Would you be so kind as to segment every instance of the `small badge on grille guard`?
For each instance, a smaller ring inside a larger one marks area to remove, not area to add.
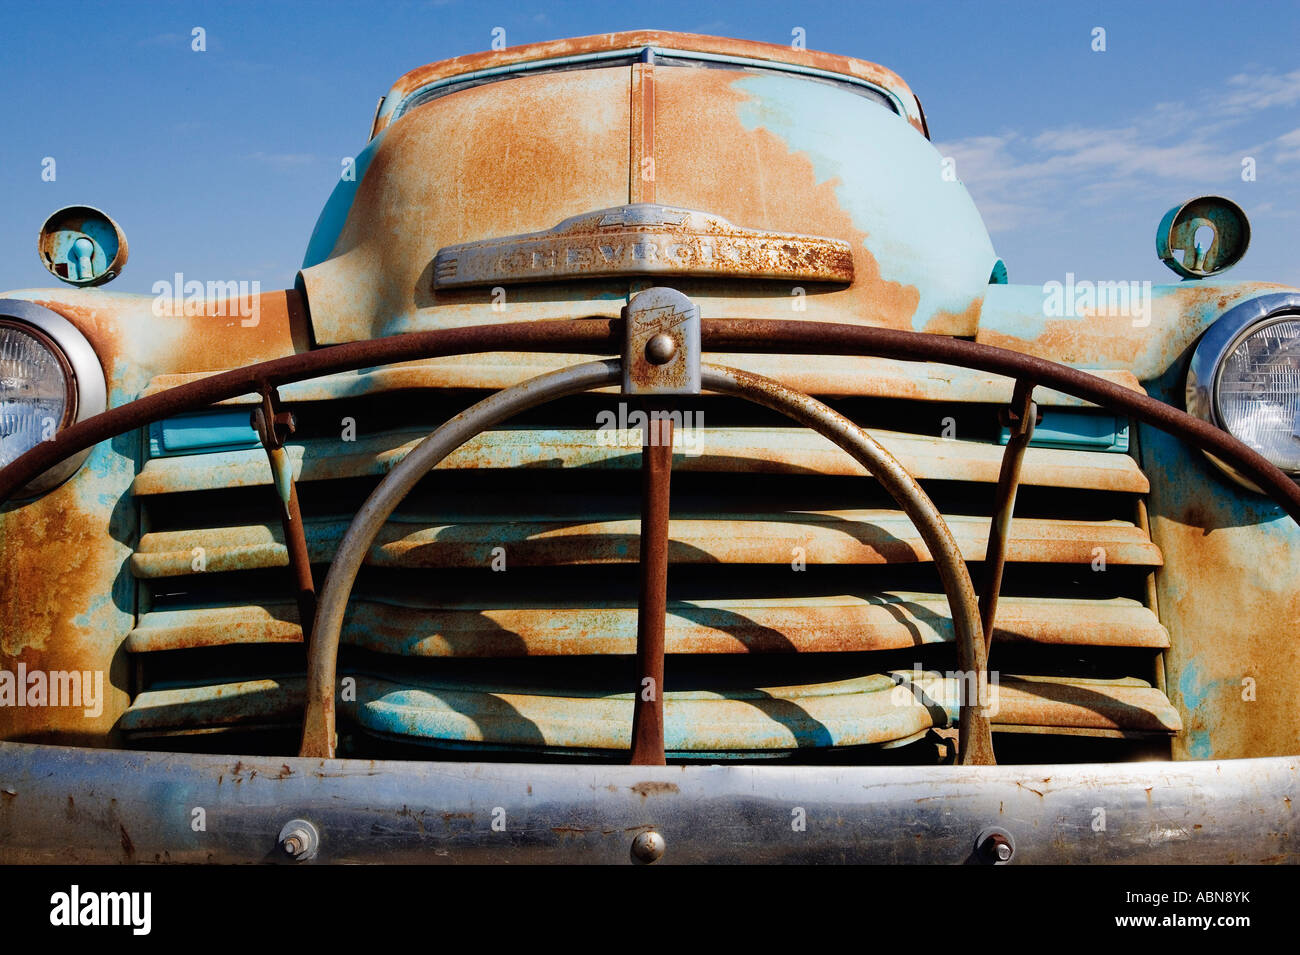
[[[439,250],[434,259],[434,285],[435,289],[601,277],[694,276],[843,283],[852,283],[854,272],[851,245],[838,239],[745,229],[713,214],[653,204],[637,203],[591,212],[567,219],[550,230],[448,246]]]
[[[701,392],[700,352],[701,336],[699,308],[683,293],[670,288],[656,287],[637,293],[624,309],[626,332],[623,360],[623,394],[628,395],[693,395]]]

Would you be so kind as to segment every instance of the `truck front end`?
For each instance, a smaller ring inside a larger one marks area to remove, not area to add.
[[[172,281],[148,297],[99,290],[125,262],[125,237],[97,209],[66,210],[43,230],[42,256],[69,288],[0,295],[0,498],[0,861],[458,861],[1295,862],[1293,806],[1300,755],[1297,553],[1300,290],[1214,277],[1245,250],[1247,224],[1234,204],[1211,196],[1171,211],[1161,233],[1186,282],[1013,285],[966,190],[932,143],[918,99],[893,72],[859,59],[685,34],[631,32],[521,47],[436,63],[406,74],[379,104],[371,135],[326,202],[293,288],[273,292]]]

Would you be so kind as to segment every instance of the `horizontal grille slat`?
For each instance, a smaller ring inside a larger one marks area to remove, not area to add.
[[[867,470],[825,437],[804,429],[703,429],[697,433],[701,454],[678,453],[673,470],[682,471],[842,475],[867,475]],[[597,431],[512,429],[482,433],[448,457],[439,467],[444,470],[540,467],[638,469],[640,440],[626,430],[605,432],[605,441]],[[142,496],[271,484],[264,452],[256,450],[157,458],[148,461],[133,483],[133,493]],[[333,437],[287,445],[296,479],[307,482],[383,475],[424,439],[426,432],[389,432],[347,443]],[[1003,448],[997,444],[867,429],[913,476],[921,480],[955,480],[996,484]],[[1150,486],[1134,460],[1126,455],[1047,448],[1029,448],[1022,464],[1022,481],[1025,485],[1145,493]]]
[[[669,601],[665,631],[667,653],[821,652],[886,650],[954,641],[950,610],[943,595],[881,592],[870,600],[854,596],[736,600]],[[603,605],[597,598],[580,605],[553,602],[542,606],[512,603],[507,597],[484,606],[449,600],[438,606],[403,606],[355,597],[344,620],[344,643],[386,654],[435,657],[465,657],[632,654],[636,643],[636,606]],[[1151,611],[1133,600],[1080,600],[1004,597],[999,605],[996,641],[1033,644],[1164,648],[1169,636]],[[301,642],[295,605],[277,605],[187,609],[147,613],[127,639],[127,650],[139,653],[235,644]]]
[[[913,523],[900,511],[870,511],[756,515],[733,519],[672,519],[669,530],[669,560],[674,563],[788,564],[799,548],[808,564],[874,564],[928,562],[931,557]],[[581,522],[521,520],[511,522],[477,519],[429,526],[410,517],[384,525],[365,562],[371,566],[465,568],[490,566],[496,548],[504,548],[510,563],[517,567],[636,562],[640,522],[636,519]],[[165,577],[191,574],[199,553],[208,572],[288,565],[280,527],[265,525],[146,533],[131,560],[136,577]],[[1007,554],[1008,561],[1090,564],[1101,548],[1108,564],[1160,565],[1160,551],[1139,527],[1122,521],[1093,522],[1019,518],[1012,521]],[[989,519],[948,515],[946,519],[965,560],[984,560]],[[347,520],[305,520],[311,561],[329,562],[348,526]]]
[[[906,739],[934,726],[946,726],[957,712],[961,689],[955,679],[896,671],[831,683],[710,692],[665,692],[666,749],[677,752],[791,749],[875,744]],[[463,685],[406,684],[364,675],[356,677],[356,701],[341,706],[374,732],[440,741],[570,749],[626,750],[630,736],[633,694],[568,692],[561,688],[526,693]],[[1179,717],[1163,693],[1137,681],[1078,681],[1008,676],[990,690],[994,726],[1053,726],[1104,731],[1124,730],[1169,734],[1182,729]],[[128,733],[179,731],[196,725],[231,727],[278,718],[291,722],[302,709],[303,681],[291,678],[142,693],[119,724]]]

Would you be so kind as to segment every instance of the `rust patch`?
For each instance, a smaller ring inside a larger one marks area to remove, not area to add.
[[[549,229],[566,216],[626,204],[629,185],[629,72],[626,67],[510,79],[508,95],[492,85],[465,90],[414,110],[390,131],[374,154],[330,259],[303,272],[317,341],[322,344],[368,339],[411,327],[416,310],[438,307],[417,317],[420,328],[509,321],[526,308],[528,318],[572,318],[576,313],[616,314],[626,296],[627,280],[597,280],[580,288],[520,286],[510,292],[507,312],[493,312],[491,288],[433,289],[436,251],[446,246]]]
[[[110,389],[121,388],[136,394],[150,377],[167,373],[217,371],[305,351],[310,347],[308,318],[300,294],[293,289],[268,292],[243,300],[216,300],[173,313],[169,305],[162,308],[160,315],[154,313],[154,299],[145,295],[106,299],[102,293],[61,289],[59,298],[35,300],[65,317],[87,337],[104,366]]]
[[[126,504],[139,438],[131,433],[112,440],[112,451],[100,446],[69,482],[42,498],[0,515],[0,604],[6,611],[0,634],[0,666],[11,670],[20,662],[31,670],[98,671],[103,677],[103,712],[92,719],[73,707],[7,708],[0,714],[0,738],[103,740],[127,705],[125,659],[117,650],[133,623],[134,607],[124,564],[130,557],[128,542],[136,533],[134,511]],[[242,327],[239,319],[200,315],[156,316],[152,297],[108,295],[94,290],[65,289],[34,300],[64,316],[86,336],[103,364],[111,402],[116,406],[143,390],[152,375],[179,371],[204,372],[287,355],[308,344],[306,316],[297,292],[281,291],[259,295],[257,327]]]
[[[636,793],[644,799],[651,795],[663,795],[678,794],[680,790],[677,784],[669,782],[645,781],[629,787],[631,791]]]
[[[114,605],[114,584],[130,551],[108,534],[109,513],[85,508],[80,488],[94,481],[93,460],[71,481],[42,498],[0,516],[0,605],[6,614],[0,630],[0,667],[12,671],[21,663],[30,671],[71,671],[99,673],[102,684],[102,713],[87,718],[84,708],[69,706],[7,707],[0,710],[0,738],[53,739],[57,735],[98,736],[109,731],[126,705],[121,660],[114,669],[116,646],[130,626],[130,617]],[[109,487],[129,484],[129,475],[110,478]]]
[[[851,283],[853,275],[852,251],[846,242],[822,237],[750,229],[710,213],[650,203],[640,203],[583,213],[544,231],[442,247],[434,259],[434,288],[441,292],[447,289],[611,277],[663,283],[686,277],[734,278],[836,283]]]
[[[1005,348],[1065,363],[1089,363],[1104,355],[1105,361],[1121,365],[1133,365],[1145,343],[1149,330],[1134,329],[1132,317],[1091,315],[1085,318],[1052,320],[1044,320],[1041,333],[1030,341],[992,330],[980,329],[976,339],[979,343]]]
[[[750,228],[774,232],[824,236],[848,242],[852,250],[853,282],[848,288],[833,291],[818,285],[811,287],[805,301],[807,320],[868,324],[909,330],[921,297],[917,287],[883,279],[867,233],[860,229],[839,202],[837,191],[842,181],[837,177],[820,180],[809,156],[791,150],[786,142],[765,128],[747,129],[738,118],[751,96],[736,84],[736,76],[729,71],[663,70],[656,76],[656,201],[706,211]],[[710,317],[749,317],[758,314],[789,315],[790,288],[783,283],[751,283],[751,293],[738,298],[707,280],[682,280],[673,284],[692,297]],[[831,260],[817,264],[823,268],[843,267]],[[960,333],[973,334],[976,326],[972,324]]]
[[[655,202],[655,178],[653,166],[655,153],[655,93],[654,68],[652,64],[642,63],[633,66],[631,83],[630,122],[629,203]]]
[[[1214,506],[1211,494],[1223,494],[1198,487],[1179,490],[1177,507],[1162,503],[1173,481],[1186,485],[1188,476],[1152,470],[1153,499],[1159,509],[1152,514],[1152,535],[1166,556],[1166,569],[1157,576],[1160,611],[1174,639],[1166,653],[1168,694],[1183,716],[1186,732],[1174,741],[1174,758],[1223,759],[1271,756],[1297,752],[1294,701],[1300,685],[1300,646],[1290,637],[1300,616],[1300,599],[1287,574],[1268,570],[1293,564],[1292,535],[1276,530],[1262,533],[1249,511]],[[1245,677],[1258,680],[1257,694],[1247,701]],[[1211,465],[1203,464],[1193,474],[1205,474]]]
[[[943,335],[970,336],[978,327],[983,304],[983,295],[973,299],[967,308],[960,312],[952,312],[938,309],[922,328],[923,332]]]
[[[426,810],[422,810],[417,813],[405,805],[395,814],[400,817],[406,817],[412,819],[416,824],[420,833],[424,835],[426,831],[423,820]],[[444,814],[445,821],[448,814]]]

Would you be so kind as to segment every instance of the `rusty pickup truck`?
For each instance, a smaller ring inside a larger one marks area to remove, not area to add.
[[[380,101],[366,146],[344,162],[290,289],[166,276],[146,296],[101,289],[126,266],[127,240],[112,218],[90,205],[59,210],[41,228],[39,255],[64,288],[8,292],[0,304],[0,862],[457,861],[1295,862],[1300,740],[1297,558],[1300,554],[1300,289],[1218,277],[1246,252],[1250,225],[1232,200],[1208,195],[1177,204],[1157,227],[1157,251],[1181,281],[1012,284],[969,194],[931,140],[920,101],[893,71],[859,59],[751,42],[645,30],[538,44],[449,59],[406,73]]]

